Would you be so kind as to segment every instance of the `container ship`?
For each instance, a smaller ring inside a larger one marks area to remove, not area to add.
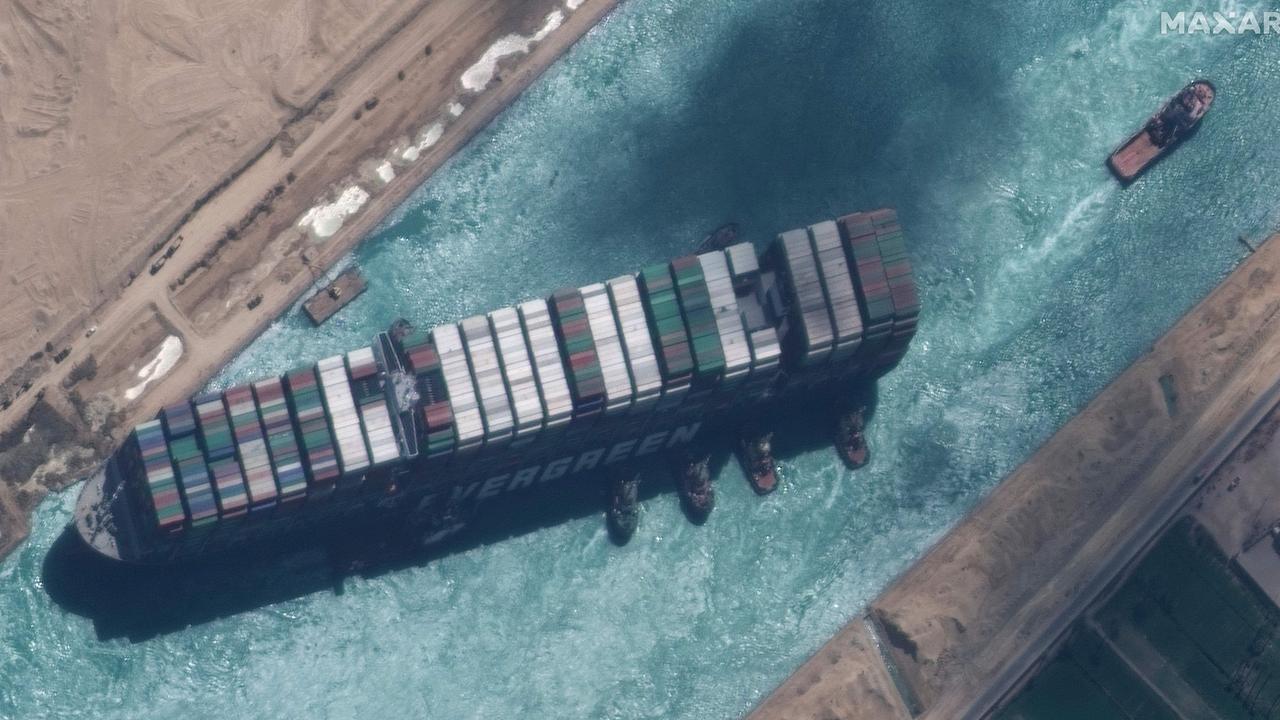
[[[154,419],[139,424],[80,493],[73,521],[79,536],[95,551],[114,560],[143,563],[175,562],[262,541],[348,538],[368,527],[404,529],[416,542],[438,541],[462,528],[494,498],[522,492],[533,503],[540,490],[586,473],[608,480],[605,467],[675,451],[716,426],[731,428],[749,419],[762,427],[779,403],[828,402],[842,387],[870,381],[898,364],[916,330],[919,300],[896,211],[881,208],[782,233],[760,255],[749,242],[648,266],[640,271],[421,331],[400,320],[365,346],[277,376],[165,406]]]

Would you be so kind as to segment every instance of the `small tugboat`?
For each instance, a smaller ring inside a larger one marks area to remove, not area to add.
[[[630,540],[638,526],[639,510],[638,491],[641,478],[637,472],[616,472],[612,485],[611,503],[607,513],[607,526],[611,537],[616,544],[624,545]]]
[[[1187,86],[1171,99],[1139,130],[1110,155],[1107,161],[1108,167],[1122,184],[1129,184],[1157,160],[1188,137],[1211,106],[1215,96],[1215,87],[1207,80],[1197,80]]]
[[[739,227],[736,223],[730,222],[719,227],[707,235],[701,242],[696,250],[696,254],[701,254],[709,252],[723,250],[736,243]]]
[[[836,438],[836,449],[845,463],[850,469],[857,469],[866,464],[869,458],[869,453],[864,434],[864,407],[859,407],[842,416],[838,424]]]
[[[709,466],[710,455],[704,452],[690,452],[685,456],[678,469],[678,489],[682,502],[690,516],[698,522],[704,521],[714,507],[714,492],[712,487]]]
[[[773,492],[777,486],[777,474],[771,446],[772,432],[757,433],[745,432],[739,437],[739,460],[754,491],[760,496]]]

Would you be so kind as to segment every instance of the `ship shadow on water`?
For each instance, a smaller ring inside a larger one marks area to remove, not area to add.
[[[491,499],[464,532],[443,543],[425,548],[399,532],[376,526],[345,531],[342,544],[294,541],[271,547],[256,544],[243,553],[231,553],[165,566],[130,565],[109,561],[89,550],[70,526],[58,537],[42,562],[42,585],[52,600],[66,611],[92,620],[99,640],[123,638],[139,642],[222,618],[323,592],[341,595],[347,578],[369,578],[424,565],[448,555],[486,546],[579,518],[596,516],[603,526],[608,484],[603,474],[585,474],[558,485],[540,487],[536,495],[516,494]],[[837,410],[827,397],[791,402],[757,426],[775,430],[775,454],[780,461],[830,445]],[[643,501],[677,490],[671,461],[654,457],[636,465],[643,477],[639,495]],[[726,464],[734,461],[735,434],[727,429],[703,434],[696,442],[711,455],[712,477],[718,477]],[[873,413],[876,397],[873,385],[851,397]],[[738,473],[729,472],[718,483],[738,481]],[[611,545],[602,545],[606,552],[617,550]]]

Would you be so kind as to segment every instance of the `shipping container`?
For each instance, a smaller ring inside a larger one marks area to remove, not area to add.
[[[456,451],[465,453],[478,449],[484,441],[484,424],[461,334],[457,326],[451,324],[435,327],[432,332],[432,340],[440,358],[445,387],[451,404],[451,411],[456,433]]]
[[[584,306],[596,351],[605,391],[605,415],[623,414],[629,409],[634,398],[634,388],[619,335],[617,323],[607,290],[603,283],[596,283],[580,288]]]
[[[504,377],[511,396],[514,421],[514,438],[521,441],[534,439],[543,426],[545,418],[545,411],[536,380],[530,350],[525,338],[518,312],[513,308],[503,308],[489,313],[491,328],[496,341]]]
[[[319,384],[313,367],[306,367],[291,372],[285,376],[292,411],[296,420],[308,476],[308,497],[318,498],[328,495],[334,488],[340,473],[331,425],[320,395]]]
[[[249,504],[244,478],[236,456],[231,426],[220,393],[209,393],[193,399],[201,443],[205,451],[207,467],[213,480],[220,518],[225,520],[242,516],[247,513]]]
[[[403,346],[408,370],[415,376],[415,387],[420,399],[420,420],[422,424],[424,451],[428,458],[444,457],[452,453],[456,445],[456,429],[439,355],[434,344],[426,333],[415,333],[404,340]]]
[[[574,418],[581,418],[595,415],[603,409],[605,401],[605,389],[599,361],[581,293],[576,289],[564,289],[553,294],[550,302],[553,324],[568,370],[567,375],[574,406]]]
[[[726,252],[718,251],[697,256],[704,276],[712,310],[722,346],[725,368],[721,387],[732,388],[745,378],[751,370],[751,354],[735,292]]]
[[[485,428],[484,439],[485,445],[499,445],[513,439],[514,419],[510,397],[502,372],[488,319],[484,316],[474,316],[464,320],[460,325],[477,392]]]
[[[186,506],[189,524],[193,528],[203,528],[216,523],[218,518],[217,505],[203,453],[196,436],[196,420],[189,400],[172,404],[162,409],[159,417],[164,425],[170,454]]]
[[[388,404],[383,371],[378,365],[372,348],[366,347],[346,353],[347,370],[351,381],[352,393],[359,413],[372,466],[377,467],[401,458],[401,447],[397,437]]]
[[[548,306],[545,300],[532,300],[519,305],[518,309],[525,338],[531,352],[535,375],[546,412],[545,428],[549,431],[558,431],[569,423],[573,414],[572,400],[564,367],[564,361],[555,333]]]
[[[223,392],[224,403],[230,418],[242,471],[245,478],[251,511],[258,512],[274,507],[279,496],[271,466],[265,439],[259,419],[251,388],[247,386],[237,386]]]
[[[724,370],[724,354],[705,279],[700,262],[696,256],[684,256],[670,262],[682,315],[688,331],[693,356],[695,381],[704,387],[718,381]]]
[[[272,467],[280,493],[280,503],[289,504],[304,500],[307,490],[307,481],[297,437],[287,403],[283,384],[278,377],[253,383],[252,387],[259,418],[263,426]]]
[[[813,249],[834,323],[835,337],[831,362],[841,362],[855,354],[862,341],[863,326],[859,307],[838,227],[834,221],[827,221],[809,227]]]
[[[650,330],[645,314],[638,283],[634,276],[626,275],[608,281],[608,288],[622,338],[622,342],[635,391],[635,397],[632,413],[649,411],[661,395],[662,380]]]
[[[173,536],[182,532],[187,518],[170,458],[169,450],[161,423],[155,419],[136,426],[132,434],[132,441],[136,447],[138,462],[137,474],[140,478],[149,500],[152,521],[161,534]]]
[[[364,473],[370,466],[368,453],[342,355],[335,355],[320,360],[316,367],[325,408],[332,425],[341,475],[337,484],[339,488],[359,486]]]
[[[664,399],[670,397],[677,398],[687,391],[693,368],[693,362],[688,332],[682,317],[669,266],[665,264],[656,264],[644,268],[639,275],[643,303],[656,350],[663,382],[664,408],[672,405]]]
[[[775,246],[787,286],[791,309],[791,322],[787,327],[788,332],[780,334],[784,342],[792,343],[796,350],[798,360],[804,365],[811,366],[821,364],[830,356],[834,337],[831,316],[826,300],[807,230],[799,229],[783,233]]]

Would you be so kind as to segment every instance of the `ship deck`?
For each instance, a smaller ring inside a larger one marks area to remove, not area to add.
[[[77,499],[74,524],[79,535],[93,550],[111,559],[124,561],[129,555],[128,550],[134,546],[128,506],[117,475],[108,472],[105,464],[98,472],[88,480]]]

